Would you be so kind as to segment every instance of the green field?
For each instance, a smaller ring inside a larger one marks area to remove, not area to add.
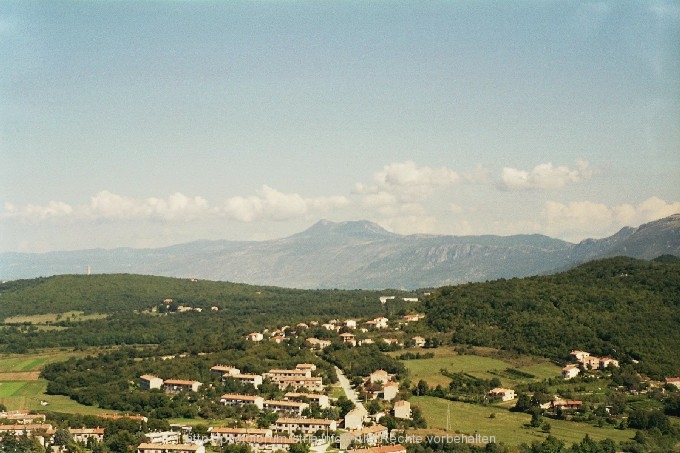
[[[97,349],[86,351],[60,350],[55,349],[53,350],[46,350],[41,352],[26,354],[6,354],[0,355],[0,373],[13,372],[38,371],[42,369],[46,364],[55,362],[64,361],[72,357],[82,357],[92,353],[92,351],[100,351]]]
[[[548,436],[538,429],[524,427],[532,419],[529,414],[511,412],[501,406],[482,406],[450,401],[438,398],[425,396],[411,398],[411,403],[420,408],[430,428],[445,430],[447,418],[447,406],[450,414],[450,432],[462,433],[468,435],[480,434],[484,436],[495,436],[497,442],[509,445],[518,445],[522,443],[530,443],[536,440],[541,441]],[[633,430],[622,431],[610,427],[600,428],[586,424],[545,418],[551,426],[551,434],[569,444],[580,441],[587,433],[592,439],[599,440],[609,438],[617,442],[631,439],[635,435]],[[489,418],[492,413],[496,414],[494,418]]]
[[[48,395],[44,394],[48,382],[44,380],[37,380],[35,381],[14,381],[0,382],[0,403],[4,404],[8,410],[16,410],[23,409],[73,413],[77,413],[93,415],[104,413],[111,413],[111,410],[104,410],[94,407],[81,405],[65,396],[59,395]],[[48,405],[43,407],[40,403],[42,401],[47,401]]]
[[[75,322],[106,318],[109,315],[103,314],[85,314],[81,311],[68,311],[70,312],[58,313],[52,313],[32,315],[22,315],[9,317],[2,321],[6,324],[46,324],[61,321],[66,321]]]

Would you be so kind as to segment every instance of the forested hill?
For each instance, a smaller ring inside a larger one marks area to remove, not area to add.
[[[680,371],[680,262],[679,258],[665,256],[652,261],[646,261],[620,257],[590,262],[566,272],[555,275],[442,287],[426,302],[428,323],[440,332],[450,332],[454,342],[495,347],[565,359],[571,349],[583,349],[599,355],[609,355],[625,361],[640,361],[639,368],[652,375],[677,375]]]

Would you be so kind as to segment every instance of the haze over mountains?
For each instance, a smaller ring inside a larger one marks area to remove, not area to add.
[[[552,273],[594,259],[620,255],[649,260],[663,254],[680,255],[680,213],[635,228],[627,227],[607,238],[586,240],[575,244],[541,235],[481,236],[399,235],[387,231],[375,223],[358,221],[336,223],[322,220],[303,232],[281,239],[266,241],[200,241],[156,249],[119,248],[111,250],[100,249],[37,254],[19,253],[0,253],[0,280],[11,280],[61,274],[83,274],[89,265],[94,273],[130,273],[177,277],[184,277],[296,288],[356,288],[369,289],[400,288],[415,289],[462,283]]]

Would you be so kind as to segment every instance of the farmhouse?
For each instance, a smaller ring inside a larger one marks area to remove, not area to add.
[[[493,389],[489,391],[489,397],[493,399],[500,399],[503,401],[509,401],[515,399],[516,395],[513,389],[502,388],[498,387]]]
[[[424,347],[426,344],[426,340],[424,337],[418,336],[414,336],[416,337],[412,337],[412,341],[413,341],[415,346],[418,347]]]
[[[164,380],[156,376],[146,374],[139,377],[140,389],[143,390],[159,389],[163,386]]]
[[[225,394],[220,397],[220,403],[229,406],[242,406],[248,404],[252,404],[256,406],[261,410],[264,408],[264,398],[260,396],[247,395],[237,394]]]
[[[601,369],[605,369],[608,367],[619,367],[619,362],[616,360],[612,358],[608,357],[603,357],[599,359],[599,368]]]
[[[259,342],[263,340],[264,337],[262,333],[258,332],[251,332],[246,336],[246,340],[255,342]]]
[[[585,351],[577,350],[571,350],[570,355],[574,360],[579,361],[590,356],[590,353]]]

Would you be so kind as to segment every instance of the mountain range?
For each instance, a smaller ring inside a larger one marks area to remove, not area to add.
[[[0,253],[0,280],[12,280],[62,274],[83,274],[88,266],[96,273],[128,273],[227,281],[305,289],[324,288],[361,289],[417,289],[472,282],[545,274],[567,269],[590,260],[620,255],[649,260],[661,255],[680,255],[680,213],[642,225],[638,228],[626,227],[610,237],[599,239],[588,239],[576,244],[538,234],[528,235],[498,236],[399,235],[388,231],[374,223],[366,221],[333,222],[322,220],[306,230],[285,238],[266,241],[200,241],[154,249],[117,248],[109,250],[99,249],[32,254],[10,252]]]

